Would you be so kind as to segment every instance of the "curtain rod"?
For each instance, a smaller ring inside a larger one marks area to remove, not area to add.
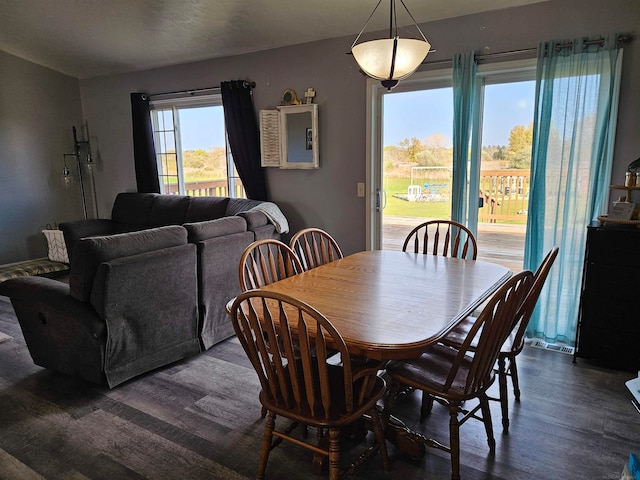
[[[195,89],[183,90],[157,93],[149,94],[149,98],[152,99],[155,97],[168,96],[172,95],[185,94],[194,95],[201,94],[209,92],[212,93],[216,93],[220,92],[221,86],[217,86],[215,87],[210,87]],[[253,88],[257,87],[255,82],[244,81],[244,85]]]
[[[479,62],[483,61],[489,58],[496,58],[520,55],[537,53],[537,48],[526,48],[522,49],[477,55],[475,59]],[[622,34],[618,36],[618,44],[627,44],[633,42],[633,35],[629,34]],[[604,37],[591,40],[586,40],[583,42],[583,46],[598,45],[596,44],[603,45],[606,40]],[[421,65],[436,65],[451,64],[453,60],[449,59],[441,60],[423,62]],[[570,42],[556,45],[556,51],[568,48],[573,48],[573,42]]]

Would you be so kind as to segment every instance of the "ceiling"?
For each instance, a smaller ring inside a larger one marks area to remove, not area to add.
[[[372,0],[53,0],[0,0],[0,50],[75,77],[84,78],[126,72],[252,52],[324,39],[358,34],[377,2]],[[418,23],[540,2],[545,0],[405,0],[407,5]],[[383,1],[366,31],[387,29],[388,24],[388,2]],[[411,22],[398,2],[398,24],[407,25]]]

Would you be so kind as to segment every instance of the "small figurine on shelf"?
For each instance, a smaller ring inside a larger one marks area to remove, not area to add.
[[[310,104],[313,103],[313,98],[314,98],[316,94],[315,90],[311,87],[310,87],[305,91],[304,96],[306,100],[306,104]]]

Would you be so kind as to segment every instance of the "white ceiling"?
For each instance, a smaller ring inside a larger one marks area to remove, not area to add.
[[[0,50],[75,77],[82,78],[126,72],[263,50],[324,39],[357,34],[376,4],[377,0],[0,0]],[[404,0],[418,23],[540,2],[544,0]],[[383,1],[367,31],[387,29],[388,25],[388,1]],[[411,23],[398,2],[398,23],[406,25]]]

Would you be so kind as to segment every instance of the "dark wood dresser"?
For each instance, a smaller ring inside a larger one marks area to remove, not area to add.
[[[597,226],[589,226],[587,233],[587,238],[575,356],[595,360],[605,366],[632,371],[640,370],[640,228],[633,227]]]

